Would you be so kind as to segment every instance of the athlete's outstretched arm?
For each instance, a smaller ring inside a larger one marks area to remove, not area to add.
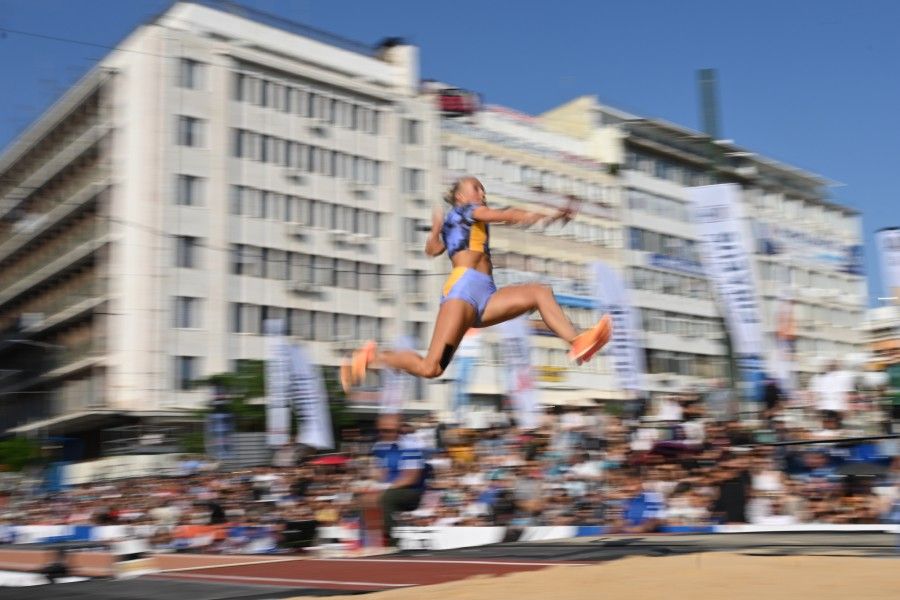
[[[549,224],[557,220],[570,217],[570,212],[566,210],[561,211],[556,215],[550,215],[513,208],[495,209],[484,206],[479,206],[472,213],[473,218],[479,221],[487,223],[501,223],[521,225],[533,225],[542,222]]]

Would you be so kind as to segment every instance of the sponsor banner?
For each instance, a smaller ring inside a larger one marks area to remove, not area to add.
[[[900,533],[900,526],[888,524],[840,524],[818,523],[803,523],[805,524],[781,525],[762,525],[740,524],[720,525],[714,526],[714,533],[751,533],[766,532],[770,533],[791,532],[890,532]]]
[[[602,526],[576,526],[512,527],[472,527],[456,526],[434,527],[397,527],[394,531],[402,550],[442,550],[518,541],[541,541],[605,535],[609,533],[607,528]],[[852,524],[804,523],[803,524],[767,525],[738,524],[683,526],[661,526],[660,533],[704,534],[818,532],[869,532],[900,533],[900,525],[888,523],[876,524]],[[235,550],[243,554],[270,553],[275,550],[274,533],[268,526],[178,526],[186,529],[182,533],[177,528],[174,535],[183,541],[184,547],[203,546],[213,537],[227,538]],[[317,528],[317,536],[322,540],[339,541],[343,549],[349,549],[360,538],[359,528],[342,526]],[[15,531],[15,543],[46,543],[49,538],[45,536],[49,528],[65,529],[65,526],[11,526]],[[137,539],[111,545],[112,555],[127,556],[148,551],[146,540]],[[99,531],[112,526],[88,526],[96,532],[91,539],[110,539],[114,536]],[[150,527],[136,534],[145,538],[153,535],[156,527]],[[147,563],[136,563],[135,568],[155,570],[157,566]]]
[[[876,234],[876,242],[879,254],[882,272],[883,287],[886,296],[900,296],[900,227],[880,229]]]
[[[705,276],[706,273],[701,265],[690,260],[655,253],[647,254],[646,261],[647,266],[682,272],[686,274],[693,275]]]
[[[501,333],[504,361],[506,366],[507,390],[509,398],[514,408],[518,427],[522,429],[533,429],[539,426],[539,409],[534,378],[531,365],[529,335],[531,330],[526,316],[522,316],[497,325]]]
[[[557,277],[540,274],[533,272],[507,268],[496,268],[493,272],[494,279],[499,287],[528,283],[541,283],[551,286],[555,295],[582,296],[588,296],[592,293],[588,282],[566,277]]]
[[[607,350],[622,388],[628,390],[639,390],[643,388],[646,370],[643,350],[638,343],[637,333],[641,328],[639,316],[630,301],[621,277],[613,268],[601,262],[595,262],[592,266],[594,288],[594,294],[600,314],[608,313],[613,321],[613,332]]]
[[[541,541],[565,539],[576,537],[578,529],[577,526],[536,526],[532,527],[526,527],[517,541]]]
[[[505,539],[507,527],[396,527],[393,533],[401,550],[443,550],[500,543]]]
[[[702,261],[716,292],[728,326],[736,361],[746,382],[756,383],[762,379],[764,368],[762,357],[763,347],[761,320],[748,247],[748,237],[745,233],[740,201],[740,188],[732,183],[691,188],[690,192],[692,201],[691,213],[698,232],[698,244]]]
[[[319,449],[333,449],[334,444],[328,400],[322,376],[318,367],[312,364],[304,348],[293,346],[289,350],[290,362],[289,393],[298,421],[297,442]]]
[[[269,446],[281,446],[287,444],[290,439],[290,409],[288,403],[288,383],[290,368],[290,356],[288,344],[283,334],[283,322],[279,319],[265,320],[264,327],[266,338],[265,383],[266,401],[267,441]]]
[[[387,368],[382,371],[384,378],[380,398],[379,413],[384,414],[397,414],[402,412],[404,406],[413,396],[415,392],[415,377],[405,372]],[[414,350],[413,340],[406,335],[398,339],[394,346],[394,350]]]
[[[606,167],[603,163],[577,153],[551,147],[553,141],[565,139],[551,132],[541,129],[533,129],[531,134],[545,138],[546,143],[524,139],[519,135],[501,132],[499,129],[509,130],[500,120],[533,128],[538,123],[533,117],[498,105],[489,105],[477,125],[453,120],[442,120],[441,125],[442,130],[519,151],[564,163],[573,164],[581,168],[604,171]],[[484,116],[495,117],[486,120]]]
[[[528,203],[541,205],[557,209],[563,209],[571,206],[572,201],[569,195],[547,191],[525,185],[506,182],[486,176],[479,177],[490,196],[500,196],[512,200]],[[606,219],[615,219],[615,214],[612,208],[606,205],[596,203],[596,201],[582,200],[578,205],[577,214]],[[446,169],[444,173],[444,182],[449,184],[469,174],[464,171],[452,170]]]
[[[862,245],[846,245],[832,238],[818,236],[809,232],[790,228],[778,223],[753,220],[751,224],[754,243],[754,250],[757,254],[770,255],[789,254],[792,259],[827,266],[849,274],[864,275]]]

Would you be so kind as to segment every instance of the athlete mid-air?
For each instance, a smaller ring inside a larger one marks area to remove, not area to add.
[[[489,243],[489,223],[501,223],[527,226],[571,218],[572,211],[569,207],[552,216],[512,208],[494,209],[486,206],[484,186],[474,176],[458,179],[444,198],[452,206],[445,216],[437,211],[433,216],[431,229],[425,245],[425,252],[433,258],[447,251],[453,267],[443,287],[440,307],[429,349],[424,357],[411,350],[379,351],[374,341],[366,342],[341,369],[342,383],[346,391],[362,381],[369,366],[379,366],[407,372],[420,377],[433,378],[440,376],[448,366],[466,331],[472,327],[488,327],[536,310],[551,331],[570,344],[569,357],[579,364],[587,361],[608,342],[612,331],[611,317],[604,315],[592,329],[578,333],[557,303],[549,286],[533,283],[507,286],[498,290],[493,280]]]

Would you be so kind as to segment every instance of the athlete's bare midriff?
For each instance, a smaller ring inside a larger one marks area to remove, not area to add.
[[[471,268],[487,275],[492,276],[492,264],[489,257],[485,253],[469,250],[460,250],[451,257],[451,262],[454,268],[461,267]]]

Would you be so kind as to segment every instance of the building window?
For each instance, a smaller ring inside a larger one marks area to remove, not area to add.
[[[335,267],[335,259],[330,257],[320,256],[315,256],[313,264],[314,270],[314,283],[317,285],[334,287],[336,278]]]
[[[201,147],[203,144],[203,119],[182,115],[178,117],[177,126],[177,141],[178,145],[190,147]]]
[[[359,289],[371,291],[381,289],[380,271],[380,267],[381,266],[369,263],[360,263],[359,267],[359,276],[358,281],[359,285]]]
[[[402,123],[401,135],[401,139],[404,144],[408,144],[415,145],[422,144],[422,122],[417,120],[408,119],[404,119]]]
[[[179,67],[178,83],[179,87],[190,89],[201,89],[203,84],[202,80],[203,70],[203,64],[195,60],[187,58],[180,58]]]
[[[402,178],[402,191],[405,193],[415,193],[422,192],[424,187],[424,170],[418,169],[404,168]]]
[[[239,333],[243,332],[243,303],[231,303],[231,333]]]
[[[203,182],[202,178],[196,176],[180,174],[176,178],[176,204],[184,206],[200,206],[202,203],[202,192]]]
[[[236,158],[243,158],[245,150],[245,144],[244,131],[241,129],[232,129],[233,136],[232,137],[232,156]]]
[[[300,309],[290,310],[288,317],[288,327],[289,335],[296,336],[304,340],[309,340],[313,339],[313,313],[307,310]]]
[[[176,267],[187,268],[197,268],[198,258],[199,239],[195,237],[185,236],[176,236],[176,254],[175,259]]]
[[[314,339],[318,341],[334,341],[335,325],[337,315],[333,313],[321,312],[315,312],[313,319],[313,331]]]
[[[246,75],[239,73],[234,73],[233,84],[233,98],[235,101],[242,102],[245,96]]]
[[[262,254],[261,249],[253,246],[236,244],[232,246],[232,256],[231,273],[237,275],[260,276],[262,272]]]
[[[199,321],[199,311],[200,299],[193,297],[186,297],[180,296],[175,298],[173,320],[173,326],[176,328],[197,328],[200,326]]]
[[[184,391],[192,389],[194,383],[198,377],[199,371],[199,358],[192,356],[176,356],[174,369],[175,371],[175,389]]]

